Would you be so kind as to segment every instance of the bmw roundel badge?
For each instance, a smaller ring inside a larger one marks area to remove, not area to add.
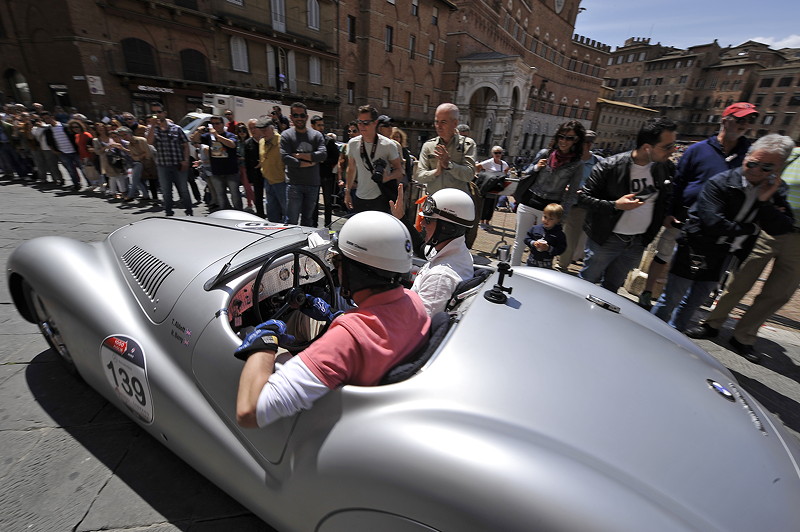
[[[726,399],[732,402],[735,402],[735,398],[732,392],[726,388],[726,387],[719,383],[708,378],[706,381],[710,388]]]

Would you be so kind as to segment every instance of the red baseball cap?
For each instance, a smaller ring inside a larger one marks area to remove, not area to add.
[[[723,112],[722,117],[732,116],[731,115],[737,118],[744,117],[751,114],[759,114],[755,106],[755,105],[745,102],[737,102],[727,107]]]

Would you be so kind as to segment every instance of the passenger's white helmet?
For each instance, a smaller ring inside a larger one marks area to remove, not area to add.
[[[466,192],[452,188],[444,188],[428,196],[424,202],[422,208],[421,213],[423,217],[443,220],[460,226],[469,228],[474,225],[475,215],[475,206],[472,199]]]
[[[366,211],[354,215],[347,220],[339,233],[336,247],[340,253],[349,259],[383,271],[402,274],[408,273],[412,266],[412,247],[410,234],[401,221],[387,213],[376,211]]]

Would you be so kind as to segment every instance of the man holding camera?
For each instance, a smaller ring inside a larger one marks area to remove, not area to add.
[[[229,208],[226,191],[230,191],[230,205],[237,210],[243,210],[243,205],[239,188],[241,181],[238,163],[236,136],[225,129],[225,123],[223,117],[214,115],[210,119],[210,127],[204,125],[198,128],[192,135],[191,142],[198,142],[209,147],[209,158],[211,170],[211,183],[215,190],[218,201],[223,204],[220,208]]]
[[[390,213],[390,187],[396,191],[397,183],[403,179],[402,159],[395,142],[377,132],[378,110],[369,105],[359,106],[357,123],[360,135],[350,140],[347,149],[348,158],[347,175],[344,201],[347,208],[359,212],[374,210]]]
[[[188,216],[193,215],[191,199],[188,188],[189,150],[189,141],[183,130],[173,122],[167,119],[166,112],[161,102],[152,102],[151,107],[151,114],[147,121],[148,127],[146,134],[146,141],[156,148],[156,165],[159,182],[163,197],[166,216],[173,216],[173,185],[177,187],[180,199]]]

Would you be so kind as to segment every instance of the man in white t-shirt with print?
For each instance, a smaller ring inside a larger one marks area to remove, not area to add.
[[[347,147],[348,161],[344,201],[347,208],[359,212],[374,210],[390,213],[389,198],[384,190],[391,187],[396,190],[397,182],[403,179],[402,159],[398,150],[396,142],[377,133],[378,110],[369,105],[359,106],[357,123],[360,135],[350,140]],[[397,180],[392,185],[381,185],[393,181]]]
[[[622,285],[629,271],[638,264],[646,246],[653,239],[660,228],[665,215],[668,198],[666,187],[674,175],[675,167],[669,158],[675,152],[676,124],[665,117],[647,120],[638,133],[635,150],[607,158],[595,165],[579,195],[579,205],[589,210],[584,227],[588,236],[585,263],[578,276],[593,283],[600,283],[605,288],[615,293]]]

